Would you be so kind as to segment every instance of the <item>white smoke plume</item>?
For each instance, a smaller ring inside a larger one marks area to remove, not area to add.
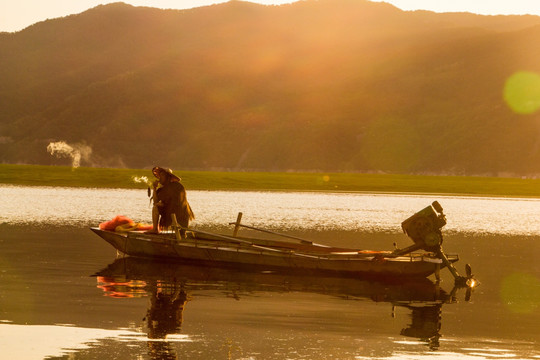
[[[78,143],[70,145],[63,141],[57,142],[52,142],[47,146],[47,150],[50,154],[59,158],[63,157],[71,159],[73,168],[78,168],[82,160],[88,161],[92,153],[92,149],[87,145]]]
[[[136,183],[144,183],[148,185],[148,186],[152,186],[152,182],[145,176],[139,176],[141,177],[136,176],[132,176],[132,180]]]

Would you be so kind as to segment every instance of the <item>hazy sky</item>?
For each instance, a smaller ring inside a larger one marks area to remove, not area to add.
[[[226,1],[222,0],[99,0],[0,0],[0,31],[18,31],[37,22],[45,20],[82,12],[97,5],[120,1],[138,6],[182,9],[213,4]],[[472,12],[489,15],[502,14],[529,14],[540,15],[540,0],[383,0],[405,10],[425,9],[439,12],[458,11]],[[254,2],[264,4],[279,4],[295,2],[293,0],[250,0]]]

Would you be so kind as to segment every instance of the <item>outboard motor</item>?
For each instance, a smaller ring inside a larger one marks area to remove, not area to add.
[[[402,222],[402,230],[413,240],[414,244],[408,247],[401,249],[397,249],[392,252],[392,256],[399,256],[407,254],[420,249],[435,253],[441,259],[443,264],[448,268],[454,277],[456,285],[461,286],[469,286],[469,284],[475,282],[469,265],[466,263],[466,276],[460,276],[443,251],[442,246],[443,239],[441,230],[446,224],[446,219],[441,206],[436,200],[431,205],[421,210]]]
[[[446,219],[441,206],[436,200],[431,205],[418,212],[401,223],[403,231],[414,241],[417,249],[423,249],[427,251],[436,252],[439,248],[443,240],[441,230],[446,224]]]

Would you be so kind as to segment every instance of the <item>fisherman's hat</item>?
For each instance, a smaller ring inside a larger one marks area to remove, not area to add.
[[[164,168],[156,166],[152,170],[153,175],[157,178],[159,178],[159,173],[164,172],[168,173],[172,178],[177,180],[181,182],[181,178],[174,174],[173,175],[173,171],[169,168]]]

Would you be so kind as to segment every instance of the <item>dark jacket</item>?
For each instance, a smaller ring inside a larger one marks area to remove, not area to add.
[[[193,214],[187,200],[185,188],[180,182],[169,182],[157,191],[157,200],[162,202],[163,206],[159,207],[160,221],[159,223],[162,228],[169,227],[172,223],[171,214],[175,214],[178,222],[181,226],[186,227],[189,225],[189,220],[193,219]]]

